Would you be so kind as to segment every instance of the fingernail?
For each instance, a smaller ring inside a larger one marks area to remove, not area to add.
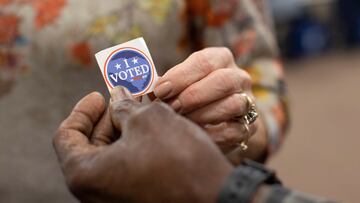
[[[129,99],[133,99],[133,97],[131,93],[125,88],[120,86],[116,86],[118,87],[113,88],[110,93],[111,95],[111,100],[112,102],[122,100]]]
[[[170,104],[170,105],[174,110],[175,111],[177,112],[181,109],[182,105],[180,101],[179,100],[175,100],[175,101]]]
[[[154,89],[154,93],[158,98],[163,99],[167,99],[169,97],[172,90],[172,86],[171,82],[167,81],[168,82],[165,82],[161,84]]]

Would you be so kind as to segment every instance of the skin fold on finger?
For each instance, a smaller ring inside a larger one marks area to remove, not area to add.
[[[89,137],[95,125],[104,113],[105,109],[105,102],[104,97],[99,93],[95,92],[88,95],[78,102],[67,119],[62,122],[59,128],[73,129],[81,132],[85,135]]]
[[[109,109],[108,108],[96,126],[93,132],[90,140],[94,145],[99,146],[103,146],[112,144],[115,141],[120,137],[120,132],[117,132],[113,127],[111,120],[110,113]]]
[[[234,150],[234,149],[238,148],[238,144],[245,140],[247,138],[251,139],[254,134],[256,133],[257,128],[257,124],[255,123],[249,126],[249,135],[245,128],[243,124],[242,124],[238,122],[234,121],[232,122],[225,122],[215,125],[208,125],[204,126],[205,131],[209,134],[210,138],[217,144],[224,153],[229,153],[229,152]]]
[[[187,59],[182,63],[170,69],[158,82],[154,92],[157,97],[163,100],[167,100],[177,95],[189,86],[194,83],[202,79],[215,70],[224,68],[228,68],[230,64],[235,64],[233,55],[229,49],[225,48],[208,48],[198,52],[196,52]]]
[[[249,87],[248,83],[251,83],[251,79],[246,72],[239,69],[221,69],[211,73],[210,75],[203,79],[193,84],[182,92],[170,105],[174,108],[174,110],[184,114],[188,113],[194,110],[205,106],[211,103],[223,98],[231,95],[235,93],[239,93],[248,90],[244,88]]]
[[[190,113],[185,116],[194,122],[201,124],[217,124],[228,121],[236,117],[245,115],[247,112],[247,101],[240,93],[236,93],[232,95],[205,106]]]

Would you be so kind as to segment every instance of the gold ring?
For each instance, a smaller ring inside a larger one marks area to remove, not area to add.
[[[248,142],[251,136],[250,133],[250,128],[249,126],[254,123],[257,119],[259,114],[258,114],[255,103],[253,101],[246,93],[241,93],[240,95],[246,98],[247,104],[246,102],[247,108],[247,114],[242,116],[236,117],[235,119],[244,125],[246,132],[246,136],[244,140],[240,144],[239,142],[239,146],[242,151],[246,151],[248,148]]]
[[[239,146],[242,151],[246,151],[248,148],[248,143],[250,136],[250,131],[249,126],[248,124],[244,124],[244,125],[246,132],[246,136],[244,140],[244,142],[243,140],[240,144],[239,142]]]
[[[249,125],[253,123],[257,120],[259,114],[258,114],[255,102],[245,93],[241,93],[240,95],[246,98],[247,104],[247,111],[246,115],[241,116],[237,117],[236,117],[241,123]]]

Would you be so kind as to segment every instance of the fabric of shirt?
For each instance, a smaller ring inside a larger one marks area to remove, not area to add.
[[[14,107],[3,111],[5,114],[23,116],[22,122],[31,128],[38,126],[54,126],[53,122],[64,117],[74,102],[90,91],[96,90],[108,94],[94,57],[96,52],[141,36],[145,38],[159,73],[163,74],[170,68],[184,60],[194,51],[211,46],[226,46],[232,50],[239,66],[249,72],[253,79],[256,101],[266,124],[269,137],[269,153],[276,151],[282,143],[288,121],[287,103],[282,63],[278,59],[278,52],[271,28],[271,19],[265,1],[260,0],[98,0],[0,0],[0,99]],[[26,103],[21,102],[26,98]],[[21,114],[27,112],[26,116]]]

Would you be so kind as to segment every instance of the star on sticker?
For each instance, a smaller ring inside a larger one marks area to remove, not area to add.
[[[134,58],[133,59],[132,61],[134,65],[138,63],[138,59]]]
[[[121,69],[121,65],[117,63],[115,66],[117,70],[120,69]]]

